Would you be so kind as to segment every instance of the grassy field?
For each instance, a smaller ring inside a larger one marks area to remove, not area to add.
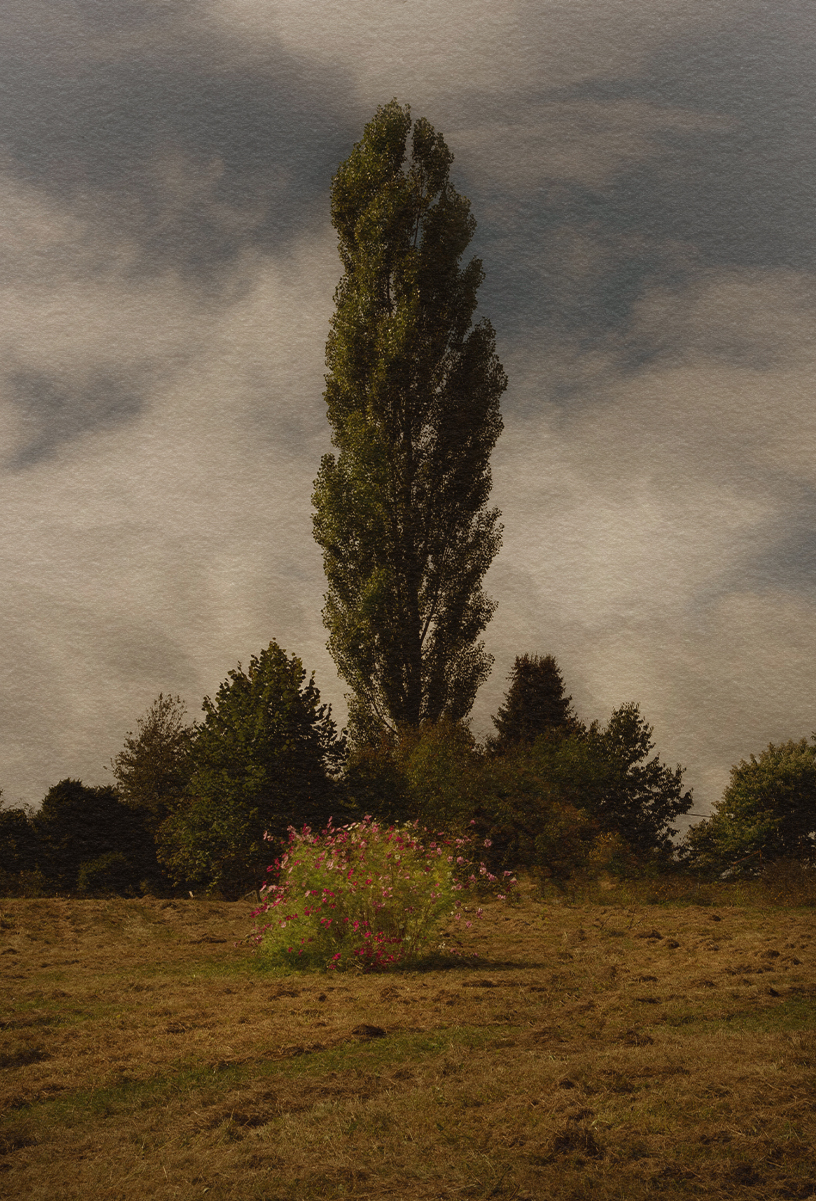
[[[526,886],[519,905],[493,903],[473,932],[478,964],[380,975],[269,974],[240,940],[251,927],[247,902],[23,899],[0,900],[0,1090],[0,1196],[27,1201],[181,1199],[257,1201],[322,1198],[514,1198],[541,1201],[693,1197],[816,1198],[816,916],[813,909],[699,904],[622,904],[613,892],[593,903],[544,903]]]

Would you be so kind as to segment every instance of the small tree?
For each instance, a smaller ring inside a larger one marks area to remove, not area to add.
[[[562,805],[568,810],[584,814],[607,847],[614,846],[619,861],[630,863],[656,857],[664,862],[674,855],[672,820],[692,807],[692,793],[682,791],[683,768],[669,769],[657,756],[649,760],[653,732],[634,702],[614,710],[605,728],[595,721],[588,728],[578,718],[565,691],[562,673],[553,655],[516,657],[505,701],[493,719],[498,734],[486,742],[489,756],[512,757],[513,770],[526,781],[514,805],[517,814],[530,810],[525,821],[534,821],[535,804]],[[582,823],[581,843],[585,843],[590,828]],[[572,853],[564,859],[577,864],[581,855]],[[534,804],[528,799],[534,795],[540,798]]]
[[[39,842],[29,809],[21,807],[6,808],[0,792],[0,889],[7,891],[17,891],[23,884],[23,880],[35,874],[39,850]]]
[[[176,881],[215,888],[233,898],[260,884],[271,853],[263,835],[285,841],[288,825],[320,827],[344,808],[336,778],[345,756],[345,741],[338,737],[329,705],[322,705],[313,675],[308,682],[300,659],[272,643],[258,656],[253,656],[246,671],[239,665],[219,688],[214,701],[208,697],[203,701],[204,719],[197,727],[191,753],[192,767],[187,800],[168,817],[159,831],[159,856]]]
[[[344,774],[344,787],[361,813],[375,815],[381,822],[401,824],[417,820],[421,826],[450,832],[460,830],[471,814],[479,754],[472,734],[466,724],[444,718],[436,723],[425,723],[419,730],[409,729],[397,736],[382,735],[378,741],[354,746]]]
[[[409,731],[400,739],[395,752],[396,761],[404,775],[411,807],[410,817],[424,827],[461,833],[472,814],[477,786],[476,778],[479,757],[474,737],[466,724],[445,718],[436,723],[428,723],[417,731]]]
[[[110,763],[119,794],[126,805],[141,814],[146,826],[154,833],[186,794],[192,770],[191,753],[194,730],[185,720],[186,707],[180,697],[160,693],[146,713],[137,722],[138,734],[128,731],[123,749]]]
[[[557,736],[578,732],[580,726],[571,705],[572,697],[564,695],[564,683],[561,671],[554,657],[549,655],[543,657],[526,655],[516,658],[509,679],[511,683],[503,704],[492,720],[499,734],[488,742],[491,749],[500,753],[518,743],[531,744],[542,735]]]
[[[110,854],[120,853],[127,860],[127,871],[120,875],[121,891],[138,892],[141,881],[154,879],[158,873],[153,841],[138,815],[122,803],[113,786],[87,787],[79,780],[66,778],[50,789],[32,820],[39,842],[39,867],[53,888],[73,892],[78,888],[79,876],[83,866]]]
[[[336,308],[326,349],[326,404],[337,454],[324,456],[314,491],[314,535],[323,552],[328,588],[324,618],[337,670],[350,686],[349,721],[357,742],[376,738],[381,729],[415,728],[443,717],[464,719],[493,662],[479,639],[494,609],[480,585],[500,545],[499,510],[486,508],[491,488],[489,457],[502,428],[498,401],[507,384],[489,321],[471,325],[483,272],[479,259],[459,265],[476,226],[468,203],[448,180],[452,157],[441,135],[424,119],[416,121],[394,100],[378,110],[332,182],[331,211],[344,272],[335,294]]]
[[[551,880],[559,886],[587,865],[599,827],[597,821],[551,778],[550,764],[539,762],[530,745],[520,742],[507,748],[503,754],[484,757],[471,782],[471,791],[475,799],[472,830],[484,840],[486,861],[492,872],[499,874],[505,869],[530,871],[540,881]]]
[[[545,736],[538,739],[529,750],[530,758],[552,792],[566,804],[586,812],[596,824],[599,833],[616,837],[641,861],[657,858],[665,862],[674,856],[673,836],[678,832],[671,824],[677,816],[688,811],[692,803],[692,794],[682,789],[683,768],[672,769],[662,763],[659,756],[647,758],[653,748],[652,729],[641,715],[638,704],[628,703],[614,711],[605,727],[596,722],[576,733],[554,740]]]
[[[603,765],[591,793],[591,811],[605,831],[621,836],[637,855],[671,858],[674,851],[673,836],[679,832],[671,823],[691,808],[693,802],[692,791],[683,792],[683,769],[679,764],[673,769],[661,762],[659,755],[647,758],[654,745],[652,738],[653,728],[642,718],[637,703],[627,703],[612,713],[606,728],[590,727],[587,744]]]
[[[816,859],[816,746],[803,739],[768,746],[757,758],[753,755],[731,768],[730,782],[711,816],[693,827],[685,838],[685,851],[691,865],[701,871],[720,874],[726,871],[735,877],[748,877],[760,874],[769,863],[781,859],[793,859],[811,863]]]
[[[397,759],[397,738],[388,731],[374,730],[368,740],[360,740],[353,744],[344,770],[342,785],[349,803],[364,815],[372,815],[385,825],[403,824],[414,817],[415,804],[406,775]]]

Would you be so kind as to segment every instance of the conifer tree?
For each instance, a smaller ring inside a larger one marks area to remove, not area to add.
[[[499,400],[508,382],[495,351],[495,336],[489,321],[472,322],[483,272],[480,260],[459,263],[476,227],[468,201],[449,183],[450,151],[426,119],[412,122],[410,110],[394,101],[379,109],[333,180],[330,206],[344,272],[337,289],[327,349],[326,403],[336,454],[324,456],[314,491],[314,534],[323,552],[328,587],[324,619],[337,669],[350,686],[350,728],[356,737],[466,716],[493,662],[479,639],[495,608],[480,584],[502,541],[498,510],[486,508],[491,486],[489,457],[502,428]]]
[[[572,697],[564,695],[564,682],[558,663],[552,655],[542,657],[526,654],[516,658],[509,677],[510,685],[503,704],[492,720],[499,734],[491,740],[491,747],[497,751],[519,743],[531,744],[541,735],[547,733],[571,734],[578,732],[579,724],[571,706]]]

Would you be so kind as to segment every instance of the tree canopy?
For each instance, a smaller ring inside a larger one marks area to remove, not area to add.
[[[289,824],[321,826],[343,807],[335,779],[345,757],[345,743],[337,734],[330,707],[322,704],[313,676],[308,681],[300,658],[286,653],[274,640],[242,670],[241,665],[229,672],[213,700],[208,697],[203,702],[204,720],[197,726],[191,753],[192,765],[187,801],[172,812],[159,831],[160,857],[178,882],[216,887],[231,897],[257,886],[273,856],[263,837],[267,832],[273,839],[285,839]]]
[[[620,836],[637,855],[671,857],[673,853],[673,836],[679,832],[671,823],[679,816],[688,812],[693,802],[692,792],[683,790],[684,769],[678,765],[673,769],[661,762],[659,755],[648,758],[655,745],[652,739],[653,729],[641,715],[639,705],[629,702],[614,710],[606,726],[591,724],[585,739],[578,738],[579,755],[588,765],[586,807],[598,821],[602,830]]]
[[[770,745],[757,756],[752,755],[731,768],[730,782],[710,817],[694,826],[686,836],[686,847],[691,863],[697,868],[717,874],[727,872],[734,877],[758,875],[769,862],[780,859],[811,861],[816,857],[816,744],[803,740]]]
[[[498,733],[491,741],[492,749],[501,751],[517,743],[531,744],[542,735],[560,735],[577,732],[579,724],[571,706],[572,696],[565,696],[563,676],[553,655],[542,656],[526,654],[516,658],[509,677],[510,685],[503,704],[492,719]]]
[[[192,769],[191,752],[194,730],[185,720],[186,708],[180,697],[160,693],[149,709],[137,722],[138,734],[128,731],[124,746],[111,764],[120,797],[131,808],[140,812],[146,825],[154,832],[184,797]]]
[[[344,272],[335,294],[336,305],[326,349],[326,405],[336,454],[324,455],[314,490],[314,535],[322,550],[328,586],[324,618],[338,671],[350,686],[350,727],[357,737],[466,715],[493,662],[479,639],[496,606],[482,592],[481,581],[500,546],[499,512],[486,507],[491,487],[489,457],[502,428],[499,400],[508,382],[495,351],[495,336],[489,321],[472,322],[483,272],[480,260],[460,261],[476,227],[467,201],[448,180],[452,156],[443,139],[424,118],[412,123],[410,110],[393,101],[379,109],[332,182],[331,213]]]
[[[112,786],[86,786],[78,779],[66,778],[49,790],[32,822],[38,841],[37,864],[52,887],[72,892],[81,885],[80,876],[99,860],[105,860],[110,868],[110,855],[119,856],[112,875],[110,870],[104,878],[109,890],[137,892],[142,881],[154,879],[158,875],[154,844],[139,815],[123,804]]]

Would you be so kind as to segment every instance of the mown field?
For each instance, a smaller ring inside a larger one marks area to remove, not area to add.
[[[269,974],[240,940],[251,927],[248,902],[21,899],[0,900],[0,1090],[0,1196],[28,1201],[180,1199],[283,1201],[317,1198],[514,1198],[541,1201],[691,1197],[816,1198],[816,916],[813,909],[695,904],[626,905],[614,903],[544,903],[526,886],[519,905],[490,904],[473,934],[479,963],[383,975]]]

